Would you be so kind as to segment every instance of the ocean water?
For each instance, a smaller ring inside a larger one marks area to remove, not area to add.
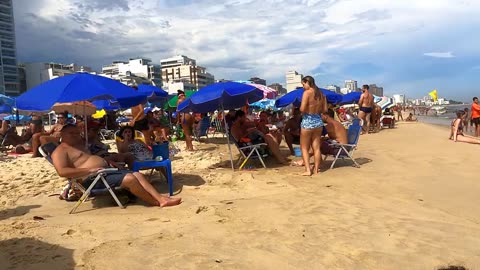
[[[456,118],[456,113],[458,110],[462,110],[467,107],[470,111],[471,104],[460,104],[458,105],[448,105],[444,106],[446,109],[448,111],[444,114],[436,116],[437,115],[430,115],[430,112],[428,116],[422,115],[416,115],[417,118],[419,122],[420,122],[437,125],[448,127],[450,127],[452,120]],[[472,134],[471,130],[466,134]]]

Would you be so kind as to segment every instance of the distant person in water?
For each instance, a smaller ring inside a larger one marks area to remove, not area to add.
[[[404,120],[408,122],[413,122],[418,121],[416,117],[414,117],[412,113],[409,113],[408,117]]]
[[[453,140],[455,142],[464,142],[474,144],[480,144],[480,140],[476,139],[477,138],[468,137],[463,134],[463,121],[464,111],[461,110],[456,113],[457,119],[453,120],[451,126],[451,130],[449,139]]]

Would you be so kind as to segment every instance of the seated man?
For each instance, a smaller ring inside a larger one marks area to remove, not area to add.
[[[259,120],[256,125],[257,129],[261,132],[266,135],[270,135],[275,141],[279,146],[282,140],[282,135],[281,131],[276,128],[277,129],[272,129],[273,125],[269,119],[269,115],[267,111],[262,111],[259,116]]]
[[[60,131],[65,124],[67,120],[68,114],[67,112],[63,112],[65,113],[61,113],[57,114],[57,122],[52,128],[49,132],[45,132],[37,133],[32,136],[32,157],[41,157],[40,153],[39,153],[38,149],[40,146],[50,142],[59,142],[61,135]]]
[[[108,146],[102,143],[98,137],[98,133],[100,128],[100,124],[94,121],[90,121],[88,124],[88,136],[89,150],[91,154],[101,157],[110,162],[114,162],[114,164],[118,162],[122,162],[126,164],[128,168],[132,169],[135,158],[132,153],[110,153],[108,150]]]
[[[256,128],[254,123],[247,120],[245,112],[239,110],[235,113],[235,117],[231,129],[231,134],[236,140],[240,142],[244,141],[248,141],[252,143],[252,144],[265,143],[267,144],[270,151],[277,161],[282,164],[286,164],[287,160],[282,155],[280,152],[279,145],[272,136],[265,135]]]
[[[52,154],[52,161],[59,176],[69,178],[73,178],[86,177],[82,184],[86,189],[94,178],[92,175],[103,169],[108,167],[108,162],[104,159],[98,156],[92,155],[88,153],[84,146],[84,142],[77,127],[73,125],[65,125],[61,131],[62,142]],[[128,190],[133,194],[150,205],[164,207],[177,205],[181,203],[181,198],[172,198],[161,195],[146,179],[144,175],[140,173],[123,170],[112,172],[106,172],[106,180],[111,187],[121,187]],[[101,181],[93,188],[105,188]]]
[[[325,128],[329,139],[323,140],[320,148],[321,154],[336,155],[340,149],[334,146],[334,142],[335,143],[347,144],[348,142],[347,131],[343,125],[338,121],[334,120],[334,111],[329,108],[328,113],[322,114],[322,120],[326,124]],[[303,166],[303,158],[293,162],[292,165],[299,166]]]
[[[7,133],[11,127],[11,122],[8,120],[2,120],[2,123],[0,129],[0,139],[3,139],[4,136],[8,134]]]
[[[287,145],[290,150],[291,155],[294,155],[293,144],[300,144],[300,126],[302,118],[301,112],[300,111],[298,107],[293,110],[293,114],[292,118],[287,121],[284,130],[284,134]]]
[[[44,131],[43,126],[41,120],[40,121],[36,120],[32,120],[32,121],[29,125],[22,133],[22,134],[17,141],[19,142],[15,144],[15,153],[20,154],[24,154],[28,153],[32,151],[32,146],[33,136],[36,134],[42,133]]]
[[[412,113],[409,113],[408,117],[404,120],[406,121],[413,122],[418,121],[416,117],[414,117]]]

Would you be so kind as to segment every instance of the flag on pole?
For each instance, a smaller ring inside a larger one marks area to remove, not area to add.
[[[436,89],[432,90],[429,94],[429,96],[431,96],[435,103],[438,99],[438,94]]]

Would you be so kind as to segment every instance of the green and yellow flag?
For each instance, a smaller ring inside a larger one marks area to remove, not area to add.
[[[436,89],[432,90],[429,94],[429,96],[431,96],[435,103],[438,99],[438,94]]]

